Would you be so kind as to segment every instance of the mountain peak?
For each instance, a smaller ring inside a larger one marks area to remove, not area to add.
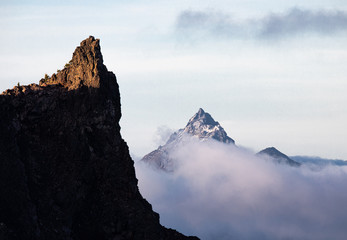
[[[173,171],[175,165],[174,158],[171,154],[180,147],[185,144],[185,141],[193,139],[198,139],[199,141],[203,141],[216,140],[216,141],[228,144],[235,144],[234,140],[227,136],[227,134],[220,124],[213,119],[210,114],[205,112],[201,107],[196,114],[189,120],[185,128],[180,129],[172,134],[166,144],[151,152],[143,157],[142,161],[146,162],[159,169],[166,171]]]
[[[205,114],[205,111],[201,108],[200,107],[197,113],[200,117],[201,116]]]
[[[101,52],[100,44],[100,40],[99,39],[95,39],[93,36],[89,36],[87,39],[83,40],[73,53],[72,62],[74,64],[77,66],[80,65],[87,65],[96,64],[95,68],[102,67],[103,67],[103,58]]]
[[[234,143],[234,140],[227,136],[227,134],[217,121],[214,120],[210,114],[206,112],[201,108],[200,108],[196,114],[189,120],[186,126],[182,131],[182,132],[187,133],[190,135],[196,136],[200,139],[206,139],[211,138],[221,142],[228,143]]]
[[[286,155],[281,152],[274,147],[269,147],[265,149],[264,149],[257,153],[258,156],[268,156],[278,163],[284,163],[288,164],[292,166],[300,166],[301,164],[293,160]]]
[[[92,36],[90,36],[81,42],[74,52],[71,60],[67,63],[65,65],[63,69],[58,71],[50,77],[46,75],[44,79],[41,79],[40,84],[42,86],[58,84],[61,85],[69,90],[74,90],[82,87],[95,88],[103,88],[104,91],[109,92],[113,92],[118,89],[115,75],[111,72],[109,72],[103,62],[100,45],[100,40],[96,39]]]
[[[199,108],[198,112],[190,119],[186,126],[187,128],[190,125],[194,124],[196,122],[200,122],[200,124],[209,125],[215,126],[219,124],[219,123],[214,120],[210,114],[205,112],[202,108]]]

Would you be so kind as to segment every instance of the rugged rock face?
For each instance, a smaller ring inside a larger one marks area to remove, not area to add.
[[[164,146],[159,146],[159,148],[144,156],[141,160],[159,169],[170,172],[174,170],[175,166],[174,167],[175,161],[172,156],[172,153],[176,150],[183,144],[193,138],[199,139],[199,141],[206,141],[215,140],[223,143],[230,144],[235,144],[234,140],[230,138],[220,124],[213,119],[210,114],[205,112],[201,107],[196,114],[192,117],[190,119],[185,127],[172,134],[169,139]]]
[[[120,134],[119,120],[121,116],[119,91],[115,75],[104,67],[98,38],[89,37],[75,50],[72,60],[58,73],[41,80],[39,85],[19,86],[0,94],[0,239],[67,239],[71,240],[84,239],[152,239],[197,239],[186,237],[176,231],[162,227],[159,223],[159,215],[152,211],[152,207],[139,193],[132,160],[129,155],[128,148]]]
[[[264,158],[268,158],[273,161],[282,164],[287,164],[291,166],[299,167],[301,165],[300,163],[293,160],[286,155],[281,152],[275,148],[273,147],[269,147],[257,153],[256,155],[261,157]]]

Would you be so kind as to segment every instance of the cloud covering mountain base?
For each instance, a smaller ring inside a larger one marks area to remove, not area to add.
[[[328,166],[318,171],[304,166],[298,168],[279,164],[259,158],[247,150],[214,141],[200,142],[193,139],[171,153],[175,161],[175,171],[171,173],[164,172],[153,169],[143,162],[136,162],[135,166],[141,194],[152,203],[154,210],[161,214],[161,223],[169,227],[175,228],[185,233],[198,235],[202,239],[344,239],[347,233],[345,226],[347,219],[347,167]]]

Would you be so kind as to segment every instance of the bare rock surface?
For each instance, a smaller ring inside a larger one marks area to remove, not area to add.
[[[151,206],[139,193],[132,159],[129,155],[128,146],[121,137],[119,122],[121,115],[119,90],[115,75],[107,69],[103,62],[98,38],[89,37],[76,49],[70,62],[59,72],[41,80],[39,85],[17,86],[0,94],[0,239],[62,239],[66,240],[89,239],[107,240],[126,239],[198,239],[194,237],[186,237],[174,230],[165,228],[159,224],[159,215],[153,211]]]

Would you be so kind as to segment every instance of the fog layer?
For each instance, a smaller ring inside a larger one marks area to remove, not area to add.
[[[153,206],[154,210],[160,214],[162,224],[190,235],[196,235],[202,239],[344,239],[347,234],[346,224],[347,220],[347,167],[328,166],[317,171],[304,166],[299,168],[281,165],[257,157],[252,153],[243,149],[213,141],[201,142],[193,139],[171,152],[175,165],[175,172],[169,173],[156,170],[139,161],[135,165],[141,193]]]

